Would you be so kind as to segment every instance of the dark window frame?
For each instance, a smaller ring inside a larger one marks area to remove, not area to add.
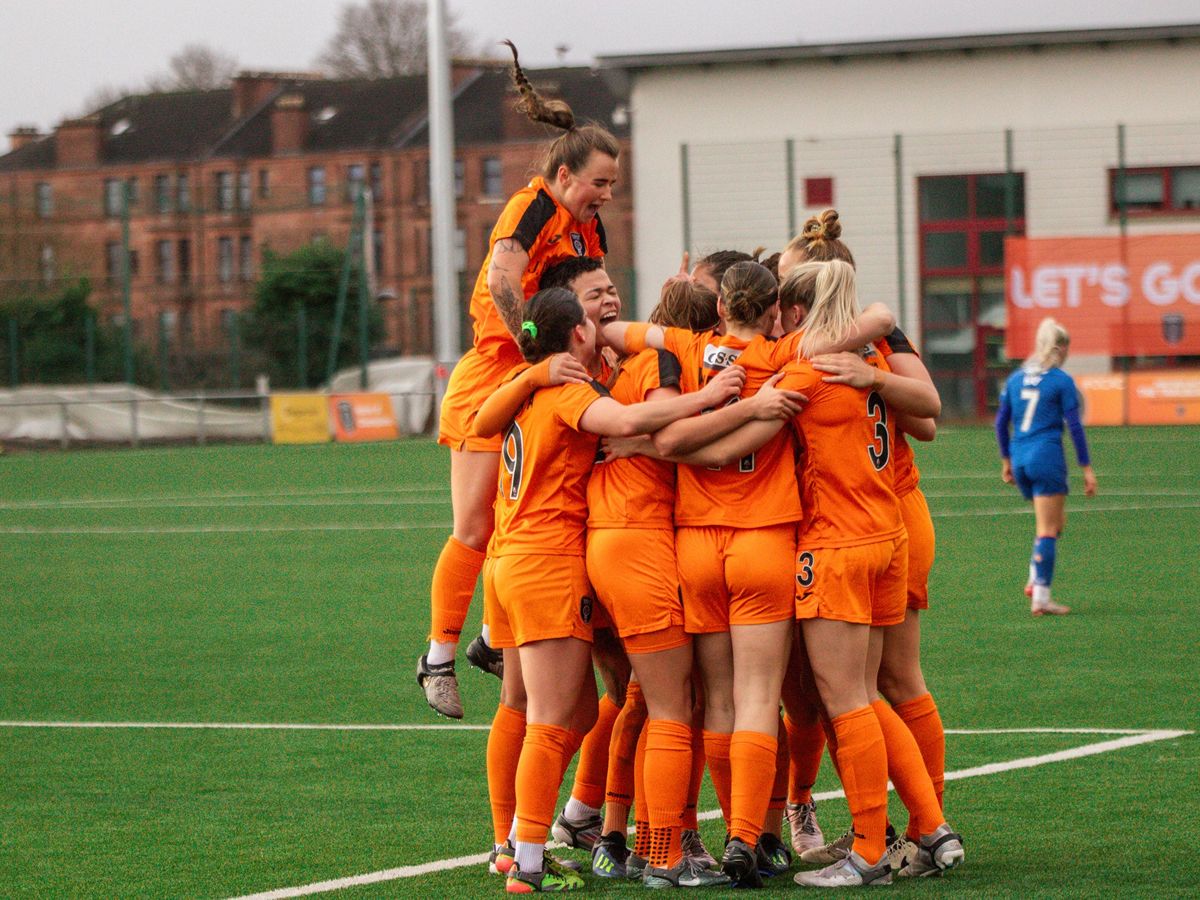
[[[1157,174],[1162,176],[1163,194],[1162,209],[1131,208],[1127,206],[1124,212],[1128,217],[1149,218],[1164,216],[1200,216],[1200,202],[1195,206],[1175,207],[1174,201],[1173,181],[1175,174],[1181,170],[1200,169],[1199,163],[1169,165],[1126,167],[1123,171],[1125,176],[1136,175]],[[1116,217],[1122,213],[1117,201],[1117,181],[1122,172],[1121,168],[1110,168],[1106,171],[1108,176],[1109,208],[1110,216]]]

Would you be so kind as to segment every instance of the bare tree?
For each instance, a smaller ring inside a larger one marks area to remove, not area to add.
[[[189,44],[170,58],[167,73],[150,77],[147,86],[151,91],[212,90],[227,87],[231,82],[238,68],[238,61],[232,56],[203,44]]]
[[[334,76],[344,78],[379,78],[424,72],[427,60],[426,3],[422,0],[366,0],[362,3],[347,3],[339,14],[338,28],[318,60],[318,64]],[[450,54],[456,56],[469,56],[472,52],[471,41],[450,16],[447,31]]]

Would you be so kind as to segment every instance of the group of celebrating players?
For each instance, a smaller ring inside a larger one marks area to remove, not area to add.
[[[484,631],[466,650],[472,663],[503,678],[486,754],[493,829],[492,871],[504,873],[510,894],[572,890],[585,885],[573,864],[546,852],[548,837],[591,850],[591,871],[599,877],[639,877],[647,887],[756,886],[800,860],[822,866],[795,875],[802,885],[830,887],[889,883],[893,876],[935,876],[963,862],[963,844],[943,815],[944,735],[938,711],[921,674],[919,612],[926,607],[935,535],[908,439],[932,440],[941,402],[924,366],[886,307],[857,305],[854,263],[835,210],[813,217],[779,255],[716,252],[667,280],[648,324],[622,321],[620,299],[602,264],[607,245],[599,214],[618,177],[618,141],[597,125],[576,126],[567,105],[540,98],[521,71],[514,48],[514,77],[526,114],[564,130],[548,149],[539,175],[510,199],[497,223],[471,299],[475,343],[454,369],[442,407],[439,441],[450,448],[454,526],[433,575],[431,640],[417,677],[433,709],[462,717],[453,660],[478,577],[483,575]],[[825,842],[810,793],[826,747],[845,789],[853,824],[842,837]],[[707,764],[728,835],[718,861],[697,834],[696,796]],[[907,827],[897,833],[887,819],[889,777],[908,810]],[[564,773],[579,752],[571,800],[556,819],[554,809]],[[631,807],[636,827],[633,846],[627,841]],[[606,688],[597,702],[595,670]]]

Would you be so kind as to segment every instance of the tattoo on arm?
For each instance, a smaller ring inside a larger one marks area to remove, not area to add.
[[[514,291],[512,284],[520,285],[523,270],[519,271],[514,267],[505,265],[503,258],[509,254],[524,254],[524,249],[516,239],[508,238],[496,242],[494,247],[491,267],[498,283],[492,291],[493,301],[506,327],[515,338],[520,332],[522,320],[523,291]]]

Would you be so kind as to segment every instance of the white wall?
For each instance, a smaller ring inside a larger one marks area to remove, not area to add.
[[[694,249],[714,249],[719,241],[747,251],[760,242],[776,248],[788,237],[783,141],[793,139],[796,184],[814,175],[835,177],[835,204],[842,213],[846,239],[858,256],[864,297],[894,302],[897,295],[893,134],[903,135],[906,304],[901,320],[913,324],[917,317],[916,175],[1004,171],[1004,129],[1014,129],[1014,166],[1025,174],[1027,234],[1109,234],[1117,227],[1108,210],[1107,170],[1117,164],[1116,123],[1126,122],[1127,165],[1200,163],[1200,43],[1184,41],[1177,44],[1144,44],[922,54],[907,56],[659,69],[633,72],[631,98],[635,168],[636,254],[639,298],[656,298],[663,278],[677,269],[683,242],[681,144],[689,144]],[[1131,221],[1131,231],[1196,230],[1200,215],[1179,220]],[[800,223],[809,210],[796,208]]]

